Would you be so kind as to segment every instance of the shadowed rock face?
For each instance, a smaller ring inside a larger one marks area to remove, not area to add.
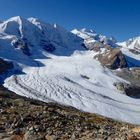
[[[140,53],[140,52],[136,51],[138,50],[133,49],[129,49],[129,51],[136,55],[139,55]]]
[[[116,83],[114,83],[114,86],[119,90],[124,92],[122,93],[133,98],[140,98],[140,87],[132,84],[120,83],[122,82],[118,83],[120,82]]]
[[[124,94],[125,94],[131,97],[136,98],[140,98],[140,68],[130,68],[132,69],[124,68],[126,69],[122,69],[118,71],[116,71],[116,74],[122,78],[130,82],[131,84],[118,83],[116,84],[117,83],[113,84],[117,87],[116,88],[120,90],[121,88],[123,92],[124,90]]]
[[[25,40],[20,39],[16,39],[12,41],[12,44],[15,48],[20,49],[21,49],[23,53],[29,56],[31,55],[28,45],[29,44],[25,42]]]
[[[130,82],[134,85],[139,86],[140,86],[140,68],[139,67],[137,68],[130,68],[132,69],[125,68],[118,71],[116,71],[117,75]]]
[[[114,48],[106,47],[108,48],[104,53],[100,53],[94,57],[97,58],[100,62],[100,63],[108,68],[112,69],[123,68],[127,67],[127,63],[124,56],[119,48]]]
[[[43,49],[49,52],[52,52],[56,50],[55,46],[52,44],[51,43],[51,42],[45,40],[41,40],[40,45],[40,47],[41,45]]]
[[[115,85],[117,89],[125,92],[123,93],[126,94],[128,96],[135,98],[140,98],[140,68],[130,68],[132,69],[124,68],[126,69],[122,69],[118,71],[116,71],[116,74],[122,78],[130,82],[130,84],[120,83],[114,83],[114,87]]]
[[[136,86],[130,86],[125,89],[126,95],[134,98],[140,98],[140,87]]]
[[[3,60],[3,59],[0,58],[0,74],[2,74],[3,73],[9,69],[11,69],[13,66],[13,64]]]

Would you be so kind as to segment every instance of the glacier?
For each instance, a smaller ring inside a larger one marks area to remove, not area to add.
[[[56,24],[51,24],[45,23],[38,19],[34,18],[24,19],[20,17],[14,17],[0,23],[0,57],[8,61],[12,61],[14,64],[14,69],[17,70],[20,68],[23,72],[20,74],[16,74],[16,72],[10,77],[6,78],[3,85],[10,90],[20,95],[39,100],[46,102],[52,102],[57,103],[68,106],[71,106],[86,112],[95,113],[111,118],[135,124],[140,124],[140,99],[131,98],[123,94],[122,95],[122,91],[117,90],[113,84],[116,82],[120,82],[129,83],[129,82],[119,77],[112,71],[106,68],[99,63],[94,57],[97,52],[92,51],[88,50],[82,46],[83,38],[80,37],[68,31],[64,28]],[[20,47],[16,48],[11,43],[16,40],[21,40],[27,44],[29,50],[31,55],[25,55]],[[49,43],[56,48],[52,51],[54,52],[45,51],[40,43],[43,39],[47,47]],[[105,37],[96,35],[94,31],[90,30],[90,34],[87,35],[95,34],[89,38],[91,39],[93,36],[95,41],[97,41],[95,37],[98,37],[98,41],[103,38],[109,40]],[[127,55],[131,56],[131,52],[128,52],[127,48],[123,47],[124,51]],[[139,61],[140,55],[134,55],[133,53],[133,57]],[[112,38],[111,43],[115,42]],[[113,44],[116,48],[117,44]],[[87,30],[82,30],[83,33]]]

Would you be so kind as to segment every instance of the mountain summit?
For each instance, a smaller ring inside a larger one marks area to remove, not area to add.
[[[44,49],[47,51],[51,52],[55,51],[57,55],[58,54],[62,54],[65,52],[66,54],[71,53],[75,50],[80,50],[82,49],[81,45],[82,41],[80,38],[75,36],[75,35],[68,31],[64,28],[60,26],[55,24],[55,26],[52,24],[46,23],[41,21],[36,18],[31,18],[27,19],[17,16],[18,17],[13,17],[1,23],[0,24],[0,34],[4,34],[6,38],[12,39],[11,40],[13,47],[18,48],[20,48],[25,53],[29,55],[33,54],[33,52],[37,50],[36,46],[40,46],[41,47],[37,49]],[[59,49],[60,47],[61,51]]]

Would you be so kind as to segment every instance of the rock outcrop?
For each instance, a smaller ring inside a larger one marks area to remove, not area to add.
[[[28,45],[29,44],[25,42],[27,41],[20,39],[15,39],[10,43],[17,49],[23,50],[22,51],[23,53],[29,56],[31,55]]]
[[[117,75],[128,81],[130,81],[133,85],[140,86],[140,68],[138,67],[136,68],[125,68],[118,71],[116,71]]]
[[[116,71],[116,74],[122,78],[130,82],[130,84],[125,84],[121,83],[115,84],[116,86],[117,87],[121,89],[122,89],[122,92],[123,90],[125,94],[134,98],[140,98],[140,68],[130,68],[132,69],[124,68],[126,69],[122,69],[118,71]]]
[[[123,92],[123,94],[124,94],[133,98],[140,98],[140,87],[132,84],[128,84],[119,82],[118,83],[114,83],[114,86],[119,90]]]
[[[107,49],[105,51],[100,53],[95,56],[95,58],[99,60],[102,65],[107,67],[108,68],[112,69],[123,68],[127,67],[127,63],[124,56],[119,48],[112,48],[108,46],[104,47]]]

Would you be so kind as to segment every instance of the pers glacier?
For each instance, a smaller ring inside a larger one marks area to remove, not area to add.
[[[8,78],[4,82],[4,86],[10,90],[20,95],[44,101],[45,102],[55,102],[63,105],[70,106],[74,107],[83,111],[100,114],[111,118],[136,124],[140,124],[140,99],[135,99],[122,94],[121,95],[122,91],[117,90],[113,83],[118,82],[123,82],[127,83],[129,82],[122,79],[117,76],[111,71],[100,64],[97,60],[93,59],[94,55],[97,53],[86,49],[82,45],[83,39],[73,34],[62,27],[58,25],[54,25],[45,23],[35,18],[23,19],[20,17],[15,17],[1,23],[0,24],[0,43],[1,47],[0,56],[5,59],[11,61],[16,64],[22,69],[22,74],[14,74]],[[28,45],[31,55],[27,55],[23,53],[21,49],[14,48],[11,43],[15,38],[25,41]],[[48,42],[55,46],[55,50],[51,53],[44,50],[40,42],[41,40],[45,40],[47,44]]]

